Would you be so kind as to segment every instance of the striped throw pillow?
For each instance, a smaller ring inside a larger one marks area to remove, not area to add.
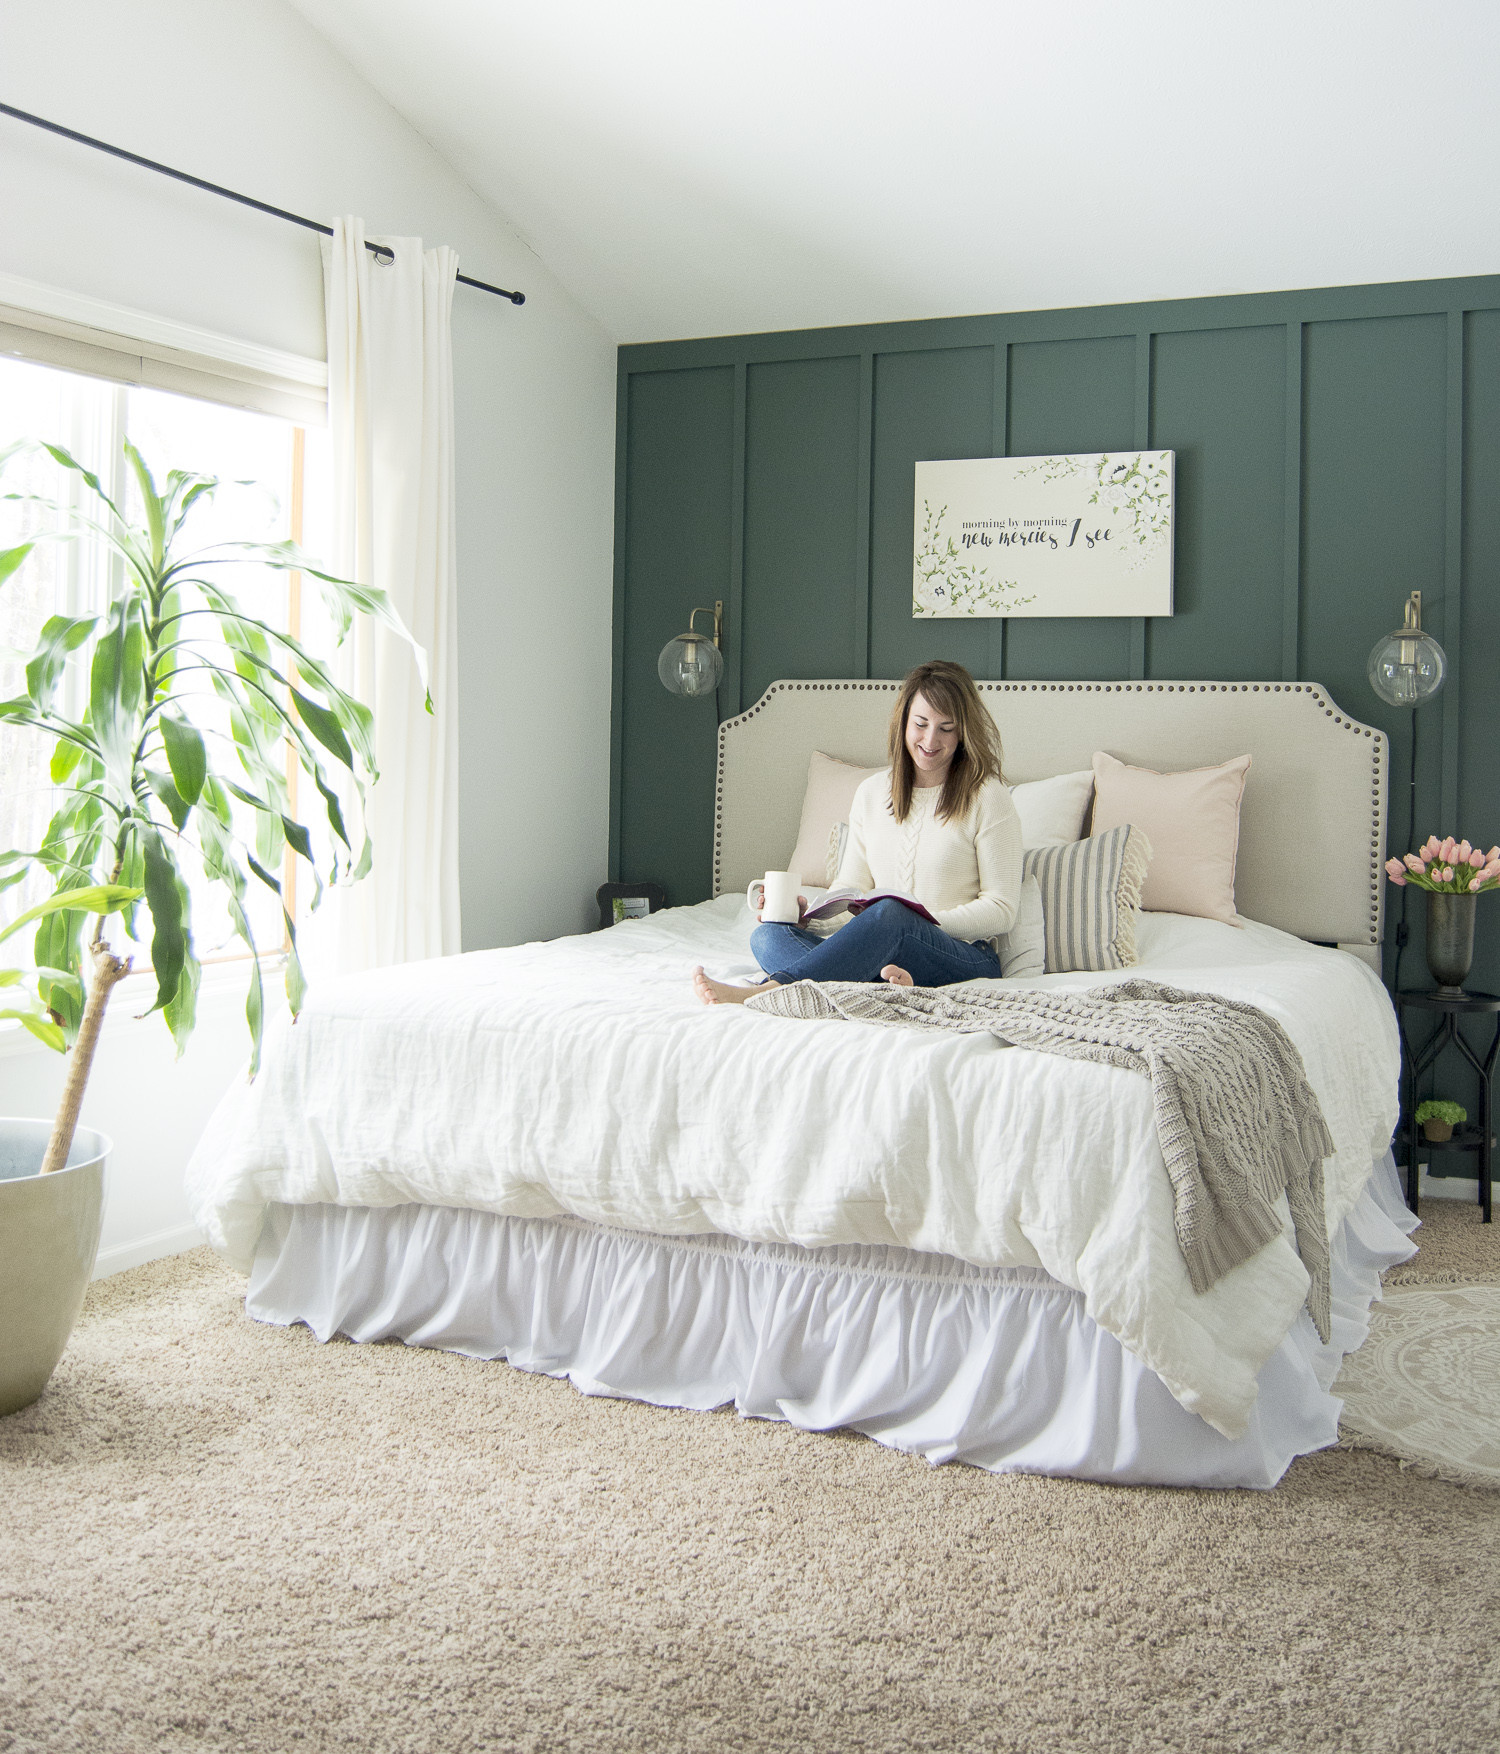
[[[1126,824],[1080,841],[1033,849],[1023,854],[1023,878],[1035,877],[1040,887],[1045,925],[1045,965],[1047,973],[1106,970],[1134,965],[1138,959],[1135,941],[1135,915],[1152,851],[1141,829]]]

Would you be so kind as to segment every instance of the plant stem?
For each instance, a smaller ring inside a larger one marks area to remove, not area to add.
[[[41,1175],[65,1168],[76,1130],[94,1053],[111,993],[115,985],[130,972],[131,961],[117,959],[99,937],[89,946],[93,964],[93,976],[77,1039],[69,1059],[69,1070],[54,1126],[41,1167]]]

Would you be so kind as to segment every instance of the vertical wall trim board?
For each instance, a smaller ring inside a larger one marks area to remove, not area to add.
[[[735,364],[730,538],[729,551],[730,569],[727,583],[724,637],[729,648],[718,703],[720,721],[739,714],[743,689],[743,592],[745,545],[745,511],[747,470],[748,368],[743,359]]]
[[[1282,680],[1299,679],[1302,554],[1303,495],[1304,491],[1302,460],[1304,417],[1303,369],[1305,344],[1303,322],[1288,322],[1286,329],[1285,409],[1285,470],[1282,633]]]
[[[1135,373],[1134,442],[1137,449],[1149,449],[1151,444],[1153,336],[1148,330],[1136,334]],[[1148,621],[1144,616],[1132,619],[1129,643],[1130,678],[1134,680],[1144,679],[1147,673]]]
[[[1449,665],[1443,698],[1441,772],[1441,821],[1457,824],[1460,804],[1460,747],[1462,712],[1461,646],[1463,581],[1464,395],[1466,311],[1456,307],[1446,314],[1446,419],[1443,644]],[[1459,828],[1444,828],[1441,833],[1463,833]]]
[[[623,787],[623,728],[625,677],[625,631],[627,615],[626,568],[628,512],[627,472],[629,404],[632,376],[622,359],[617,379],[614,551],[609,804],[609,822],[607,846],[607,881],[620,882]]]
[[[1009,454],[1010,350],[1009,343],[997,342],[992,351],[992,411],[991,456],[1004,457]],[[1008,619],[1003,617],[991,619],[989,630],[988,655],[990,675],[993,679],[1002,680],[1006,679]]]
[[[871,673],[870,624],[873,440],[874,416],[874,354],[867,350],[860,357],[859,419],[857,485],[853,644],[859,674],[868,678]]]

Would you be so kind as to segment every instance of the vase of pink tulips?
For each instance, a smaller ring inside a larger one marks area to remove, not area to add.
[[[1462,997],[1462,984],[1472,964],[1474,921],[1478,894],[1500,886],[1500,846],[1492,846],[1487,852],[1464,841],[1431,836],[1418,851],[1387,862],[1386,871],[1393,884],[1418,886],[1428,892],[1426,943],[1427,963],[1442,997]]]

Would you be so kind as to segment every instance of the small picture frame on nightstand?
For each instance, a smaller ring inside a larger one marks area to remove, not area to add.
[[[665,891],[661,886],[647,882],[634,883],[602,884],[595,894],[600,908],[600,930],[629,920],[643,918],[667,905]]]

